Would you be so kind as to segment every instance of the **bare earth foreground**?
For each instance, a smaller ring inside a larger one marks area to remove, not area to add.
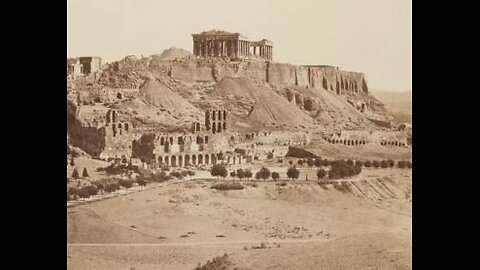
[[[169,182],[157,187],[119,197],[68,208],[68,269],[191,269],[215,257],[227,254],[228,265],[225,269],[324,269],[411,269],[412,232],[411,201],[412,180],[411,169],[364,169],[360,175],[352,179],[341,181],[344,189],[335,188],[332,184],[320,187],[315,181],[288,181],[285,186],[279,186],[272,182],[258,182],[256,187],[244,182],[244,190],[218,191],[210,188],[212,180],[194,180],[177,183]]]

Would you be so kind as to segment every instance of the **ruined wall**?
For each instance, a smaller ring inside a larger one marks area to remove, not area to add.
[[[187,61],[171,62],[170,69],[170,76],[173,78],[186,81],[195,81],[210,82],[214,82],[215,80],[213,76],[213,68],[211,63],[199,61],[191,61],[185,60]]]
[[[297,86],[308,87],[313,87],[313,86],[310,82],[311,80],[309,76],[310,76],[309,68],[307,67],[300,66],[296,68],[296,84]]]
[[[278,63],[270,63],[268,66],[268,72],[267,70],[268,76],[268,81],[270,84],[279,85],[295,85],[296,79],[296,68],[294,65]]]
[[[407,146],[407,132],[403,131],[378,131],[352,130],[347,131],[343,131],[331,134],[326,136],[325,138],[328,142],[336,144],[353,145],[375,144],[386,145],[403,146]]]

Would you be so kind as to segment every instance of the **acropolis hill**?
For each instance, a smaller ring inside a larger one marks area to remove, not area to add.
[[[351,146],[369,144],[382,147],[386,151],[397,151],[386,146],[403,147],[407,146],[406,134],[402,131],[395,131],[396,126],[391,123],[392,118],[385,109],[383,104],[370,94],[364,73],[345,71],[333,66],[319,65],[296,65],[275,62],[274,43],[264,38],[258,41],[253,41],[241,34],[218,30],[212,30],[193,35],[192,53],[181,49],[171,48],[158,55],[146,57],[128,56],[119,61],[102,65],[100,57],[82,57],[78,59],[67,59],[68,131],[69,142],[93,155],[102,157],[131,156],[135,144],[146,134],[154,134],[158,140],[166,134],[175,133],[175,137],[192,132],[192,124],[205,122],[207,110],[219,110],[228,114],[226,126],[220,135],[213,136],[213,141],[218,143],[215,147],[205,146],[211,152],[233,151],[254,138],[246,140],[245,134],[271,133],[273,137],[262,142],[263,146],[243,151],[253,157],[258,149],[265,155],[275,150],[264,145],[290,145],[295,141],[299,144],[313,149],[320,145],[331,147],[338,144]],[[112,109],[118,117],[117,125],[110,126]],[[123,133],[116,131],[119,122],[123,131],[126,122],[128,127]],[[286,151],[277,149],[276,154],[285,155]],[[200,132],[212,132],[202,126]],[[208,134],[202,133],[202,144]],[[292,136],[292,132],[304,134]]]

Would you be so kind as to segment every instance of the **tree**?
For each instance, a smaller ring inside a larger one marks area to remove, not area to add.
[[[323,169],[319,169],[317,172],[317,177],[319,180],[324,178],[327,174],[327,172]]]
[[[323,161],[323,165],[326,166],[330,166],[331,164],[331,163],[328,159],[324,159]]]
[[[378,160],[374,160],[372,163],[373,167],[378,168],[380,167],[380,162]]]
[[[279,173],[277,172],[272,172],[271,175],[272,179],[275,181],[279,179],[280,177]]]
[[[267,168],[263,167],[256,173],[255,179],[261,179],[265,180],[269,178],[271,174],[270,172]],[[257,177],[258,174],[258,178]]]
[[[73,170],[72,177],[75,179],[79,179],[80,178],[78,170],[76,168]]]
[[[382,160],[380,164],[381,168],[387,168],[389,166],[389,162],[386,160]]]
[[[390,167],[394,167],[395,163],[393,160],[390,159],[386,162],[388,162],[388,166]]]
[[[245,179],[245,171],[242,169],[238,169],[236,173],[236,175],[241,181],[244,177]]]
[[[227,177],[228,173],[227,169],[222,165],[216,164],[214,165],[213,165],[210,171],[211,175],[214,176],[220,176],[224,178]]]
[[[402,160],[397,162],[397,167],[400,168],[405,168],[406,166],[405,161]]]
[[[298,165],[302,166],[304,162],[302,159],[299,159],[297,162]]]
[[[246,178],[250,179],[253,175],[254,174],[250,171],[252,170],[244,170],[245,178]]]
[[[321,158],[316,158],[314,164],[316,167],[321,167],[323,164],[323,162]]]
[[[110,183],[105,186],[105,191],[111,193],[109,192],[113,192],[119,189],[120,187],[118,183]]]
[[[142,188],[146,186],[147,185],[147,181],[143,179],[137,179],[137,181],[138,185],[142,187]]]
[[[295,166],[292,167],[287,170],[287,177],[293,179],[298,179],[300,172]]]
[[[364,163],[362,161],[358,160],[355,161],[355,166],[359,166],[362,167]]]
[[[230,176],[233,178],[237,177],[236,176],[236,172],[235,171],[231,171],[233,172],[230,172]]]
[[[347,164],[351,166],[355,165],[354,164],[354,161],[350,159],[348,161],[347,159]]]
[[[311,167],[315,164],[315,162],[312,158],[308,158],[307,163],[308,166]]]
[[[87,169],[88,168],[84,168],[82,174],[83,177],[89,177],[89,175]]]
[[[288,163],[291,165],[293,165],[293,161],[291,160],[290,159]]]
[[[123,179],[119,179],[118,184],[122,187],[123,187],[128,190],[128,189],[132,187],[133,185],[132,181],[125,180]]]
[[[372,166],[372,162],[369,160],[368,160],[364,162],[364,166],[367,168],[371,167]]]

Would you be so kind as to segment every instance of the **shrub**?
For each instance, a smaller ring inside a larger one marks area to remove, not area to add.
[[[405,168],[406,166],[405,161],[398,161],[397,163],[397,167],[400,168]]]
[[[364,164],[362,161],[358,160],[355,161],[355,166],[360,166],[361,168]]]
[[[372,166],[372,162],[370,160],[366,160],[368,161],[365,161],[363,165],[364,165],[364,167],[368,168]]]
[[[105,186],[105,191],[111,193],[109,192],[114,192],[120,189],[120,187],[118,183],[110,183]]]
[[[390,159],[386,162],[388,162],[388,166],[390,167],[394,167],[395,163],[393,160]]]
[[[164,171],[162,171],[151,175],[150,177],[150,181],[155,182],[162,182],[170,180],[172,177],[171,175],[167,175]]]
[[[245,177],[245,171],[242,169],[238,169],[236,172],[236,176],[240,179],[246,178]]]
[[[272,172],[271,175],[272,179],[275,181],[279,179],[280,177],[279,173],[277,172]]]
[[[143,187],[147,185],[147,181],[143,179],[137,179],[136,181],[138,185]]]
[[[72,177],[75,179],[79,179],[80,178],[78,170],[76,168],[73,170]]]
[[[276,184],[279,186],[286,186],[287,185],[286,181],[281,181]]]
[[[329,159],[324,159],[323,161],[323,165],[326,166],[330,166],[331,165],[331,161],[327,160]]]
[[[375,159],[372,163],[373,167],[378,168],[380,167],[380,162],[376,160]]]
[[[272,159],[273,157],[273,152],[272,154],[271,152],[267,154],[267,159]]]
[[[287,162],[291,165],[293,165],[293,161],[291,160],[290,160]]]
[[[299,159],[297,162],[298,165],[302,166],[304,163],[303,159]]]
[[[210,171],[211,175],[215,177],[215,176],[219,176],[224,178],[227,177],[228,173],[227,169],[223,165],[215,164],[217,165],[213,165]]]
[[[188,172],[189,171],[182,171],[181,173],[182,177],[185,177],[189,175]]]
[[[255,178],[257,179],[261,179],[265,180],[269,178],[271,174],[269,170],[267,168],[263,167],[256,173]]]
[[[327,174],[327,172],[323,169],[319,169],[317,172],[317,178],[319,179],[323,179]]]
[[[236,177],[236,172],[234,171],[233,170],[230,174],[231,177],[234,178]]]
[[[181,173],[177,171],[173,171],[175,172],[171,172],[170,175],[170,176],[174,177],[178,179],[183,179],[183,177]]]
[[[89,177],[89,175],[87,169],[88,168],[84,168],[82,174],[83,177]]]
[[[72,167],[75,166],[75,162],[73,156],[72,157],[70,163],[70,164]]]
[[[211,187],[212,189],[221,190],[240,190],[245,188],[239,183],[235,182],[231,182],[229,183],[219,183],[215,184]]]
[[[195,172],[190,170],[188,170],[188,175],[190,176],[194,176],[195,174]]]
[[[298,179],[300,172],[295,166],[292,167],[287,170],[287,177],[293,179]]]
[[[386,160],[382,160],[380,164],[381,168],[385,168],[389,167],[389,162]]]
[[[252,170],[244,170],[245,178],[246,178],[250,179],[253,175],[254,174],[250,171]]]
[[[132,187],[133,185],[132,181],[121,179],[120,180],[119,178],[118,183],[120,186],[126,188],[124,189],[128,189]]]

